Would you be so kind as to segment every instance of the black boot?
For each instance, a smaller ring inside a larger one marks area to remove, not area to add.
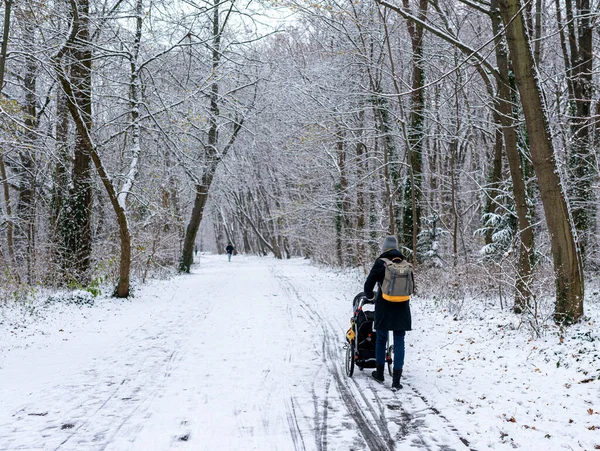
[[[384,365],[381,365],[377,364],[376,366],[376,370],[371,373],[371,376],[377,381],[381,383],[385,382],[384,381]]]
[[[402,375],[402,370],[394,370],[393,372],[392,391],[396,391],[403,388],[404,387],[400,384],[400,380]]]

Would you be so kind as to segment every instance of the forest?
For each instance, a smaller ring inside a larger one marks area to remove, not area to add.
[[[600,270],[598,226],[598,150],[600,141],[598,83],[599,7],[588,0],[309,0],[266,0],[259,2],[172,0],[3,0],[1,9],[0,86],[0,303],[20,302],[45,290],[82,289],[94,293],[109,285],[115,297],[125,298],[148,279],[191,270],[197,251],[222,252],[229,241],[242,253],[281,259],[300,257],[339,268],[370,268],[385,235],[396,235],[419,277],[437,288],[441,298],[494,298],[533,325],[549,320],[567,325],[585,318],[585,283]],[[539,308],[545,298],[552,304],[549,313]]]

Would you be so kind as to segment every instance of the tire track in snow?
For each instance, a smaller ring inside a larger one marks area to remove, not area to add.
[[[103,451],[110,445],[114,442],[113,441],[126,424],[143,405],[147,409],[152,402],[158,395],[160,391],[164,388],[174,366],[174,363],[180,361],[182,357],[178,351],[174,350],[166,361],[166,365],[159,384],[156,385],[144,399],[135,406],[135,408],[124,417],[100,451]],[[140,423],[131,427],[137,432],[141,431],[143,427]],[[179,348],[180,344],[177,347]]]
[[[94,442],[101,436],[104,443],[99,449],[104,450],[113,443],[115,438],[126,424],[138,411],[146,409],[158,395],[161,390],[165,386],[175,362],[179,361],[181,357],[177,351],[172,351],[167,358],[151,362],[149,370],[142,371],[138,368],[150,358],[143,349],[135,363],[132,369],[137,368],[137,372],[130,374],[122,380],[117,389],[112,392],[97,409],[85,418],[70,435],[53,450],[57,451],[77,437],[84,436],[78,441],[78,445],[84,446],[90,440],[86,440],[86,436],[93,436],[90,441]],[[143,376],[149,372],[162,373],[148,391],[148,380]],[[120,416],[118,423],[113,423],[115,409],[124,411],[124,415]],[[127,404],[141,392],[143,397],[132,406]],[[143,427],[138,425],[133,427],[139,432]],[[113,407],[115,403],[119,405],[121,409]],[[101,428],[106,424],[106,429]],[[179,341],[176,347],[180,347]]]
[[[101,451],[114,444],[114,440],[120,435],[125,435],[132,443],[143,428],[143,419],[131,425],[127,425],[135,414],[146,411],[166,386],[173,370],[185,355],[185,342],[187,335],[184,331],[204,321],[210,312],[197,307],[191,311],[185,310],[179,311],[165,323],[163,317],[147,321],[142,327],[127,334],[122,343],[135,343],[135,358],[132,362],[121,365],[128,354],[119,355],[115,358],[113,354],[109,355],[107,360],[113,359],[111,366],[130,369],[116,389],[109,394],[98,408],[89,414],[80,411],[81,405],[72,410],[69,416],[82,418],[81,422],[53,451],[58,451],[75,440],[77,449],[86,449],[93,444]],[[156,335],[149,334],[147,329],[158,325],[163,332]],[[122,412],[115,424],[114,411]],[[90,393],[83,391],[77,394],[88,398]],[[172,342],[168,340],[174,334],[178,339]],[[106,380],[98,381],[98,384],[105,384]],[[141,395],[141,399],[136,399],[137,395]],[[148,378],[148,374],[154,375]]]
[[[330,320],[324,318],[310,306],[310,304],[303,300],[297,291],[298,298],[302,300],[306,309],[310,312],[312,318],[317,318],[321,320],[315,323],[322,328],[323,336],[323,361],[328,367],[330,372],[336,381],[338,390],[342,398],[363,436],[370,449],[375,451],[390,450],[395,449],[394,442],[388,430],[387,420],[384,413],[377,414],[371,403],[364,394],[364,392],[354,379],[351,380],[357,390],[353,390],[348,383],[344,383],[345,377],[342,377],[340,367],[333,362],[339,362],[341,358],[338,348],[338,340],[333,336],[331,331],[335,329]],[[367,409],[382,437],[374,433],[372,429],[371,424],[360,408],[361,405]],[[363,402],[360,403],[355,393],[358,393]],[[314,296],[310,295],[315,302]]]
[[[329,393],[331,382],[331,380],[327,380],[325,387],[325,395],[322,405],[313,385],[312,393],[314,408],[315,432],[315,437],[317,440],[317,449],[320,451],[327,451],[328,443],[328,436],[327,438],[328,425]]]
[[[451,431],[455,433],[458,439],[471,451],[477,451],[470,447],[469,441],[462,436],[458,430],[438,409],[431,405],[427,398],[420,393],[417,389],[411,387],[411,391],[420,399],[424,402],[427,407],[438,417],[441,418]]]
[[[385,449],[394,450],[398,440],[403,441],[408,435],[410,430],[408,426],[412,420],[412,416],[401,407],[397,408],[393,405],[392,410],[400,410],[400,418],[396,418],[386,415],[385,409],[386,405],[382,401],[378,390],[378,386],[369,381],[369,389],[372,393],[376,403],[380,409],[378,413],[373,406],[373,402],[366,396],[364,390],[355,379],[351,379],[358,393],[375,421],[375,424],[379,430],[386,445],[371,449],[381,450]],[[430,404],[428,400],[415,389],[410,387],[413,394],[425,403],[429,411],[442,421],[448,429],[454,433],[456,437],[471,451],[477,451],[469,447],[469,442],[462,436],[458,430],[440,411]],[[331,332],[334,328],[329,320],[322,320],[328,326],[322,325],[324,335],[327,339],[328,345],[330,352],[328,357],[330,362],[333,353],[332,348],[335,348],[335,338],[331,337]],[[399,426],[400,435],[394,439],[389,432],[388,421],[392,421]],[[419,431],[416,431],[420,442],[414,444],[427,449],[430,449],[422,435]],[[442,445],[441,448],[445,450],[452,450],[452,448]],[[393,398],[398,399],[398,394],[396,391]],[[339,375],[339,370],[335,370]],[[390,404],[386,406],[390,409]]]
[[[328,380],[326,384],[325,393],[325,398],[323,403],[322,418],[320,436],[320,451],[327,451],[328,442],[327,438],[328,426],[327,419],[328,421],[328,414],[329,402],[328,398],[330,386],[330,381]]]
[[[376,419],[376,423],[381,433],[382,437],[386,442],[391,450],[395,448],[395,442],[390,433],[388,425],[388,419],[385,413],[385,407],[381,401],[381,399],[373,382],[369,380],[369,388],[376,403],[379,411],[376,411],[371,401],[366,396],[364,390],[361,390],[357,383],[354,379],[353,381],[357,388],[364,402],[368,407],[372,416]]]
[[[306,450],[304,439],[298,424],[296,413],[295,403],[293,397],[291,397],[289,402],[292,409],[288,408],[286,413],[289,427],[294,445],[294,449],[298,451],[301,450]]]
[[[368,447],[372,450],[394,450],[397,442],[402,442],[414,433],[412,445],[427,449],[431,449],[422,433],[417,426],[410,428],[415,419],[399,404],[386,404],[381,398],[376,387],[371,383],[368,387],[375,401],[369,399],[365,394],[364,390],[355,379],[351,380],[354,385],[354,390],[345,380],[339,368],[334,362],[341,361],[341,357],[337,349],[338,341],[331,333],[336,328],[328,318],[323,318],[321,314],[314,309],[311,305],[318,305],[317,299],[312,294],[307,293],[313,302],[307,302],[300,292],[295,287],[290,278],[273,271],[274,276],[279,279],[284,290],[299,300],[301,308],[307,313],[308,319],[315,325],[320,326],[323,332],[322,359],[335,381],[341,397],[351,417],[355,422]],[[410,387],[404,393],[420,400],[424,403],[428,411],[441,421],[444,426],[470,451],[475,451],[452,423],[421,394],[414,388]],[[367,409],[381,435],[375,434],[366,416],[361,410],[361,406]],[[397,436],[392,437],[388,427],[389,422],[396,424],[399,428]],[[451,450],[451,447],[444,445],[436,445],[436,449]],[[386,415],[386,407],[399,415]],[[317,419],[317,432],[322,430],[322,424]],[[355,392],[359,394],[360,402],[357,398]],[[393,399],[398,399],[397,392]]]
[[[387,421],[384,415],[380,416],[376,414],[370,401],[364,396],[364,392],[355,380],[352,381],[357,390],[353,390],[348,383],[344,383],[345,377],[342,377],[340,367],[334,364],[332,359],[333,355],[334,341],[331,335],[331,324],[326,320],[328,328],[323,324],[324,337],[328,344],[328,356],[327,363],[330,372],[334,377],[339,392],[351,415],[357,424],[367,444],[372,451],[394,450],[394,443],[390,435],[387,425]],[[374,421],[375,425],[383,437],[381,437],[373,432],[370,423],[360,407],[361,405],[366,407]],[[361,404],[354,392],[359,394],[363,402]],[[342,357],[336,356],[338,360]]]
[[[323,362],[327,367],[336,384],[340,396],[350,416],[356,424],[359,431],[371,451],[381,451],[395,449],[391,446],[372,430],[370,423],[361,409],[360,403],[349,386],[343,382],[338,365],[334,363],[340,359],[339,352],[336,352],[336,341],[331,334],[333,327],[330,321],[326,319],[310,305],[287,277],[275,272],[273,267],[273,275],[281,281],[282,288],[301,302],[300,307],[307,313],[308,319],[315,326],[320,327],[323,333],[322,358]],[[326,431],[322,419],[316,427],[317,431]],[[378,429],[387,431],[387,425],[378,424]],[[318,445],[323,443],[323,433],[317,439]],[[372,415],[376,423],[382,422],[376,414]],[[367,401],[365,405],[369,410],[373,414],[372,406]],[[312,300],[316,302],[316,298],[310,294]]]

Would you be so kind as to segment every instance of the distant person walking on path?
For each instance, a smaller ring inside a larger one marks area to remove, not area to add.
[[[387,262],[401,262],[405,259],[398,249],[398,244],[395,236],[386,236],[382,246],[382,253],[376,260],[364,284],[364,293],[370,300],[375,296],[373,290],[376,284],[380,286],[375,302],[375,309],[374,328],[376,332],[376,370],[372,372],[372,377],[382,384],[384,380],[384,368],[386,361],[386,348],[389,335],[389,331],[393,331],[394,345],[392,390],[397,390],[403,387],[400,383],[404,364],[405,350],[405,332],[411,330],[410,300],[394,301],[385,300],[382,295],[382,286],[385,276]],[[413,284],[411,272],[411,282]]]
[[[228,257],[228,261],[231,261],[231,257],[234,251],[234,247],[231,242],[229,242],[226,248],[226,250]]]

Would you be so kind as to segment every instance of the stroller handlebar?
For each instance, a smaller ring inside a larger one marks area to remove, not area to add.
[[[372,305],[376,304],[374,300],[370,300],[363,294],[362,296],[358,296],[354,299],[354,303],[353,304],[354,310],[356,310],[362,307],[362,306],[370,304]]]

